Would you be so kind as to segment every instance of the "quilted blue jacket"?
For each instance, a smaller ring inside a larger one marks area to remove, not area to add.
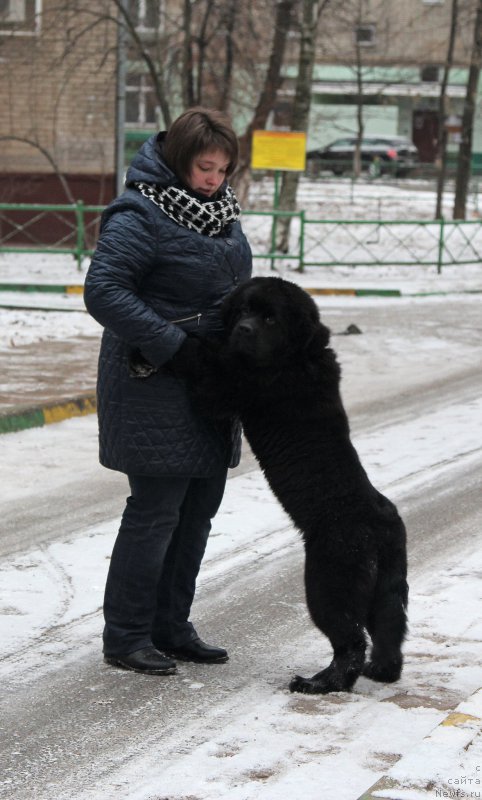
[[[162,159],[162,137],[152,137],[143,145],[128,169],[125,192],[110,204],[103,215],[99,240],[86,277],[84,299],[88,311],[104,328],[100,352],[97,389],[100,451],[100,461],[104,466],[130,474],[207,477],[222,463],[234,466],[239,459],[239,430],[234,437],[232,426],[211,422],[194,411],[184,382],[171,373],[167,364],[188,333],[213,336],[221,333],[220,306],[225,296],[239,283],[250,278],[252,261],[250,248],[238,222],[231,225],[219,236],[209,237],[178,225],[132,185],[136,180],[158,186],[179,185],[176,177]],[[148,378],[131,377],[128,368],[128,355],[136,347],[159,370]]]

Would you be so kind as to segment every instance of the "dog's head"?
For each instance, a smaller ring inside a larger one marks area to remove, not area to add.
[[[227,347],[230,355],[259,366],[278,365],[286,362],[303,353],[306,359],[315,356],[328,345],[330,332],[321,322],[316,304],[306,292],[295,284],[280,278],[260,278],[252,278],[232,292],[223,303],[222,316],[227,338]]]

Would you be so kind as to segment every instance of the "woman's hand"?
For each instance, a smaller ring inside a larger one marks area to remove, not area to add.
[[[129,376],[135,378],[147,378],[158,371],[158,367],[154,366],[146,359],[138,348],[135,348],[129,353],[128,358]]]

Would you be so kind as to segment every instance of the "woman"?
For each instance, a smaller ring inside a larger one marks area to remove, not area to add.
[[[108,206],[103,216],[100,237],[85,282],[85,301],[88,311],[105,328],[99,357],[98,398],[100,461],[104,466],[127,474],[130,490],[110,564],[104,599],[104,660],[109,664],[138,672],[161,675],[176,672],[175,659],[216,664],[228,660],[226,649],[204,644],[189,619],[196,581],[213,518],[223,497],[228,466],[239,464],[240,439],[238,425],[217,424],[203,417],[192,407],[184,377],[195,364],[204,337],[221,334],[219,310],[224,297],[251,274],[251,252],[239,222],[239,206],[227,180],[236,166],[238,143],[229,121],[219,112],[196,107],[182,114],[166,132],[150,138],[141,148],[127,171],[125,192]]]

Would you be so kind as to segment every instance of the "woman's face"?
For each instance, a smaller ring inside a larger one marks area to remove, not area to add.
[[[226,153],[221,150],[218,149],[210,151],[205,151],[195,156],[191,165],[191,169],[187,179],[188,186],[197,193],[210,197],[219,189],[226,177],[226,173],[229,166],[230,160]]]

